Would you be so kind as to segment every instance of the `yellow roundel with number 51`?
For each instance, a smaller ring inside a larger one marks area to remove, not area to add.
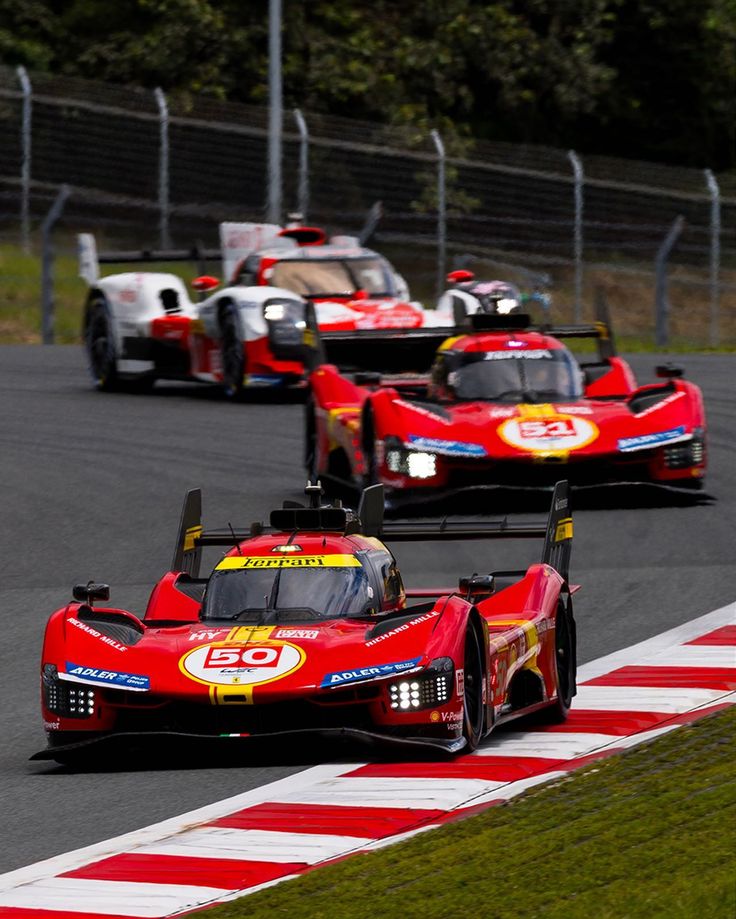
[[[565,452],[583,448],[595,440],[600,435],[597,426],[590,420],[576,416],[556,413],[550,406],[520,406],[519,410],[528,409],[518,416],[504,421],[497,429],[498,436],[510,446],[533,453]]]

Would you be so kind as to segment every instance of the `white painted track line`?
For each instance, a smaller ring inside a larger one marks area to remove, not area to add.
[[[315,864],[342,854],[348,849],[360,848],[372,842],[372,838],[347,837],[343,835],[305,834],[207,827],[189,830],[148,845],[136,848],[136,854],[148,854],[248,860],[272,862]]]
[[[104,915],[120,915],[122,911],[126,915],[150,919],[164,916],[220,899],[231,891],[208,887],[164,884],[143,884],[114,881],[100,881],[71,878],[52,877],[4,892],[0,897],[0,906],[7,906],[54,910],[73,910]]]
[[[624,686],[617,685],[607,686],[596,686],[583,685],[578,687],[578,692],[574,704],[576,710],[653,712],[677,714],[683,713],[707,704],[714,704],[726,693],[722,690],[694,689],[687,688]]]

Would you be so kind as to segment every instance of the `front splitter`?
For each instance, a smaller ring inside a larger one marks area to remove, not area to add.
[[[316,738],[326,741],[352,741],[373,748],[412,750],[417,754],[430,753],[451,756],[460,752],[467,746],[464,737],[449,740],[415,737],[398,737],[377,732],[345,727],[339,728],[302,729],[255,735],[212,735],[165,731],[159,732],[127,732],[106,734],[68,744],[49,747],[32,755],[30,761],[67,760],[77,760],[83,763],[85,752],[122,752],[128,749],[163,744],[170,754],[172,744],[192,751],[201,750],[209,753],[243,751],[265,745]]]

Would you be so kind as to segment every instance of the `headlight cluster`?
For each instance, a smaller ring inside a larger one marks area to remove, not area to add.
[[[43,669],[43,688],[45,705],[51,712],[67,718],[89,718],[94,714],[96,699],[96,691],[91,687],[59,680],[56,666],[47,663]]]
[[[696,435],[689,441],[683,442],[664,448],[664,457],[665,465],[671,469],[680,469],[685,468],[702,463],[704,458],[704,442],[702,438]]]
[[[402,474],[418,479],[427,479],[435,476],[437,470],[436,455],[431,453],[391,448],[386,453],[386,463],[390,472]]]
[[[264,306],[263,310],[264,320],[274,322],[289,321],[302,330],[305,326],[303,311],[300,304],[288,302],[267,302]]]
[[[434,662],[427,671],[413,678],[389,685],[390,707],[394,710],[404,711],[425,709],[431,707],[441,706],[450,701],[454,676],[454,668],[449,658],[444,658]]]

